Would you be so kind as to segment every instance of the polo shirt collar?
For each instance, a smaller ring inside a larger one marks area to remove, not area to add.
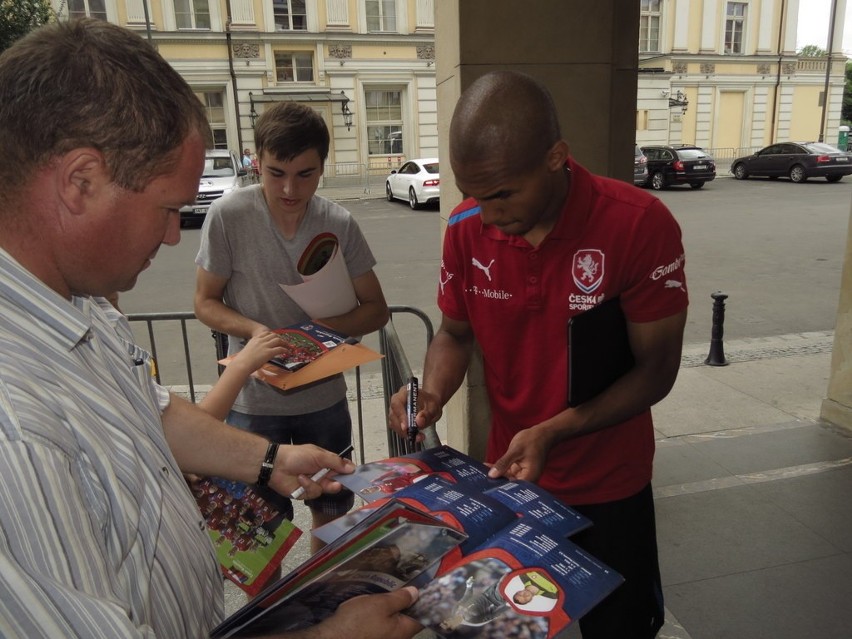
[[[557,223],[545,239],[575,239],[581,236],[588,220],[591,210],[591,201],[593,197],[592,182],[592,176],[586,169],[569,157],[566,165],[570,173],[569,193],[564,204]]]

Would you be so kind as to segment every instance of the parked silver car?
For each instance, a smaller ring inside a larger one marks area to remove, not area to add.
[[[247,174],[237,154],[233,151],[218,149],[207,149],[205,156],[205,163],[195,202],[191,205],[182,207],[180,211],[182,223],[202,223],[212,202],[242,185],[242,180]]]

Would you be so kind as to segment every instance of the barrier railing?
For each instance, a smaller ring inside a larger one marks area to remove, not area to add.
[[[389,306],[391,318],[387,325],[381,329],[379,336],[380,344],[380,352],[385,356],[382,360],[382,377],[384,389],[384,397],[385,413],[389,412],[391,396],[411,378],[413,373],[393,321],[394,314],[410,313],[419,318],[423,323],[426,329],[426,338],[427,348],[434,335],[432,324],[427,315],[417,308],[406,306]],[[413,447],[408,443],[407,439],[388,429],[388,446],[389,456],[396,456],[415,452]],[[434,423],[422,431],[424,435],[424,445],[427,449],[441,444]]]
[[[184,357],[184,370],[188,383],[188,390],[191,402],[195,403],[196,399],[195,385],[193,379],[192,362],[187,327],[187,321],[197,321],[193,312],[172,312],[170,313],[135,313],[126,315],[129,322],[142,322],[146,325],[150,351],[155,363],[154,372],[155,378],[158,384],[162,384],[162,373],[156,336],[154,328],[154,323],[169,321],[179,321]]]
[[[391,320],[378,333],[380,352],[384,356],[381,363],[384,414],[389,412],[390,396],[412,376],[412,371],[393,322],[394,315],[409,314],[421,320],[424,327],[426,345],[430,344],[433,334],[433,327],[427,315],[416,307],[390,305]],[[131,313],[126,316],[131,323],[145,323],[149,349],[155,361],[155,378],[158,383],[170,386],[163,378],[168,376],[161,363],[160,354],[162,350],[155,327],[167,323],[177,323],[180,333],[180,340],[183,356],[183,374],[187,382],[187,393],[193,404],[197,401],[199,393],[194,382],[192,352],[187,322],[201,323],[192,312],[169,312],[163,313]],[[355,414],[352,419],[356,429],[361,461],[365,459],[362,378],[360,367],[354,369],[355,387]],[[392,456],[413,452],[405,439],[388,430],[388,455]],[[212,336],[217,361],[227,354],[227,336],[214,330],[207,333]],[[427,448],[441,444],[435,426],[431,426],[423,431],[425,436],[424,444]],[[170,370],[173,380],[177,374]]]
[[[370,193],[370,175],[366,164],[360,163],[327,163],[324,168],[322,179],[320,187],[324,189],[351,189],[356,188],[360,190],[364,193]]]

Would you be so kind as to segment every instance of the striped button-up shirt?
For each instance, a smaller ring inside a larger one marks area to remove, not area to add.
[[[75,297],[68,301],[44,285],[0,248],[0,540],[0,636],[34,638],[204,637],[223,616],[223,583],[203,520],[166,443],[160,412],[168,403],[168,394],[151,380],[148,354],[134,345],[128,324],[101,298]]]

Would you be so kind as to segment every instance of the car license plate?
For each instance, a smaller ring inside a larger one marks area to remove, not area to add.
[[[844,156],[845,157],[839,157],[835,158],[835,161],[838,162],[848,162],[849,160],[849,158]]]
[[[197,207],[193,208],[193,213],[196,214],[205,214],[207,210],[206,208],[202,207]]]
[[[693,168],[695,170],[705,170],[707,169],[707,165],[703,164],[696,164],[698,165],[694,165]]]

